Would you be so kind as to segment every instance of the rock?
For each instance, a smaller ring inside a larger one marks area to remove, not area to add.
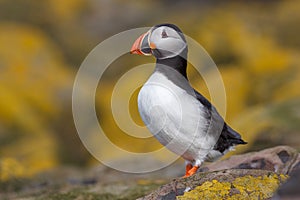
[[[294,149],[288,146],[279,146],[275,147],[256,152],[252,152],[240,155],[231,156],[231,157],[225,160],[221,160],[210,164],[205,167],[200,169],[201,172],[208,171],[215,171],[227,169],[259,169],[273,171],[277,173],[289,174],[295,169],[300,167],[300,154]]]
[[[288,176],[265,170],[241,169],[230,169],[214,172],[210,172],[198,173],[190,177],[175,179],[170,183],[160,187],[160,188],[139,200],[149,200],[156,199],[161,200],[176,199],[226,199],[230,198],[235,199],[264,199],[271,198],[273,194],[281,183],[283,183]],[[190,192],[185,192],[186,188],[190,188]]]
[[[290,174],[290,178],[286,182],[281,185],[273,199],[276,200],[287,200],[300,199],[300,189],[299,191],[300,185],[300,168],[297,169],[296,169]]]
[[[202,168],[200,168],[200,172],[188,178],[181,178],[175,179],[170,183],[162,186],[155,191],[140,199],[146,200],[151,199],[204,199],[225,199],[229,198],[234,199],[270,199],[276,191],[280,184],[282,184],[293,171],[300,169],[300,154],[294,149],[288,146],[277,146],[277,147],[266,149],[258,152],[254,152],[233,156],[228,159],[209,164]],[[183,192],[188,189],[188,192]]]

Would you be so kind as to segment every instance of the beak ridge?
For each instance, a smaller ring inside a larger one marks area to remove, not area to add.
[[[143,55],[143,54],[140,48],[141,48],[141,44],[145,34],[147,33],[143,34],[136,40],[131,48],[130,53],[132,54],[136,54]]]

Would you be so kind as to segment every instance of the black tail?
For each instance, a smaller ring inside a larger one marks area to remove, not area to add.
[[[225,123],[224,124],[223,129],[219,138],[217,142],[214,147],[214,150],[218,150],[219,151],[222,153],[226,150],[230,149],[230,147],[232,147],[236,145],[243,144],[247,144],[247,142],[246,142],[242,139],[240,134],[235,131]]]

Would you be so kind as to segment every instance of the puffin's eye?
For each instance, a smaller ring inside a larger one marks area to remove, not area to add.
[[[163,30],[161,34],[162,38],[167,38],[168,36],[165,30]]]

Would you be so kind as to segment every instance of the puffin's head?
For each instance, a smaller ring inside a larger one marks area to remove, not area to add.
[[[153,55],[158,59],[163,59],[172,58],[179,55],[186,58],[187,50],[187,45],[186,40],[182,32],[176,25],[170,24],[161,24],[153,27],[147,32],[141,35],[134,43],[132,47],[130,52],[133,54],[146,55],[148,56]]]

